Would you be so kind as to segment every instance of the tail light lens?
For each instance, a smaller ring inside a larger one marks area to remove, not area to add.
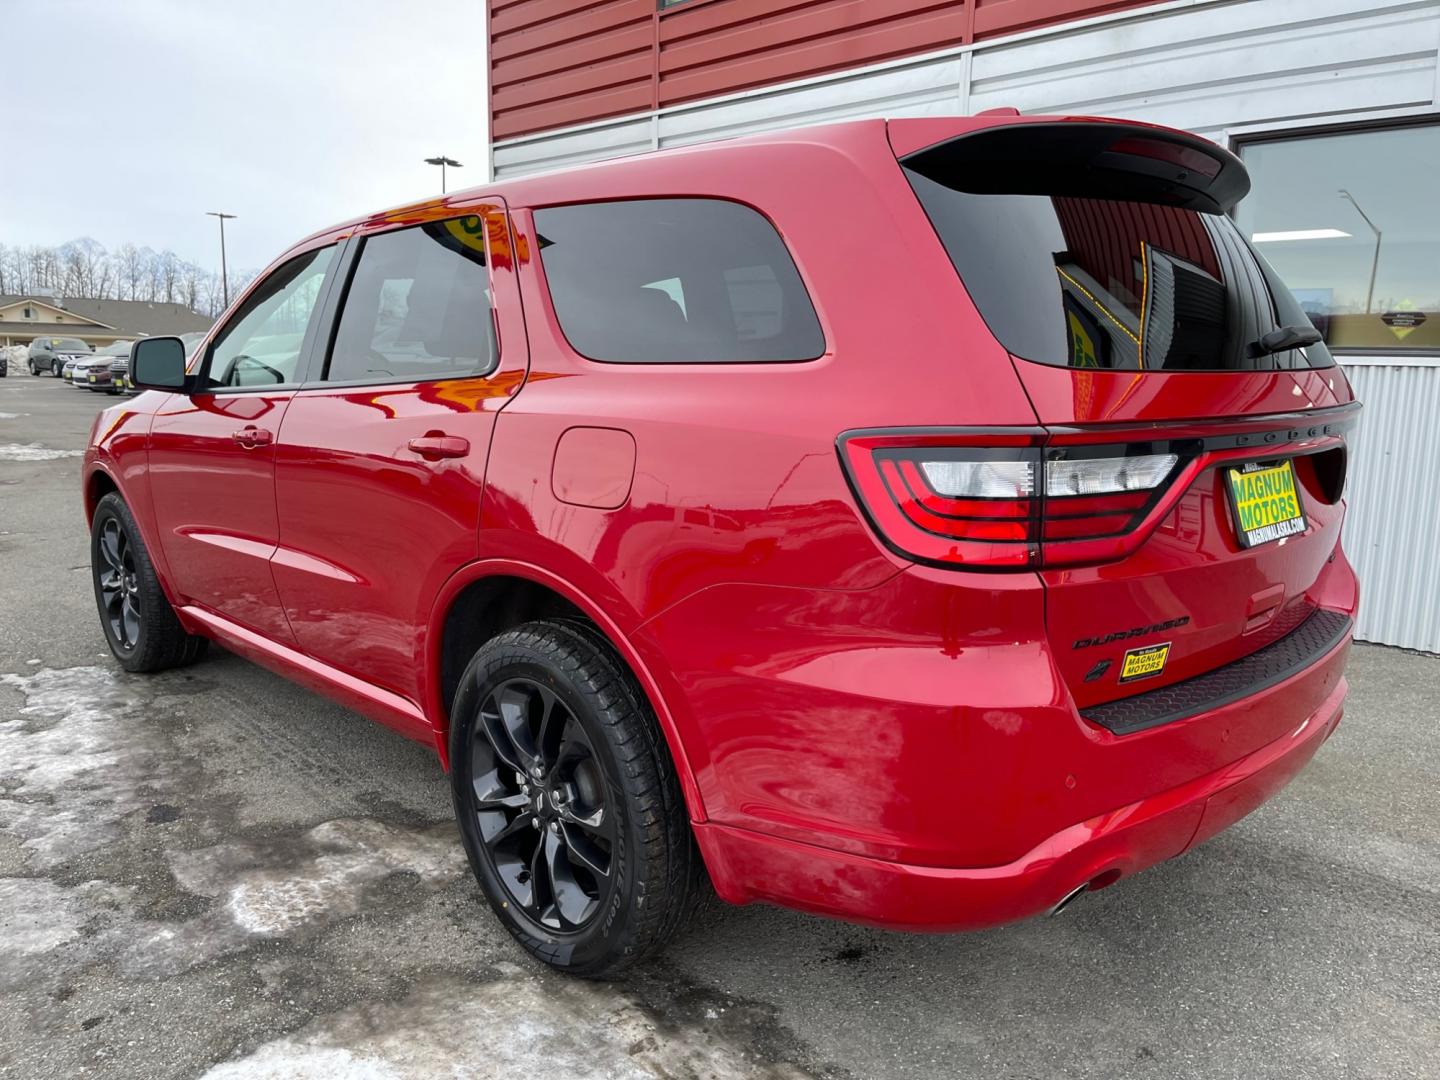
[[[1122,536],[1137,528],[1177,475],[1186,456],[1183,447],[1165,443],[1046,447],[1044,433],[954,434],[852,432],[840,438],[840,455],[853,488],[881,538],[898,554],[932,564],[984,568],[1018,568],[1081,561],[1096,555],[1094,542]]]

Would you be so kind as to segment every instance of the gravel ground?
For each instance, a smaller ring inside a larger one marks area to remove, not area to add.
[[[1440,721],[1440,659],[1359,645],[1351,662],[1352,697],[1344,723],[1305,773],[1279,798],[1206,846],[1077,904],[1061,917],[965,937],[885,934],[762,907],[720,910],[654,964],[612,985],[566,981],[530,963],[488,914],[463,863],[441,774],[430,751],[220,651],[191,670],[149,678],[124,676],[106,654],[91,599],[76,461],[95,411],[114,401],[12,370],[0,383],[0,1058],[0,1077],[452,1077],[642,1078],[1229,1077],[1440,1077]]]

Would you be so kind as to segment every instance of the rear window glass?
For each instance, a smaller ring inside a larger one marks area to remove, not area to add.
[[[1172,371],[1267,370],[1330,366],[1334,362],[1323,343],[1268,352],[1258,345],[1260,337],[1283,326],[1311,327],[1299,304],[1226,216],[1175,205],[1083,194],[1015,194],[959,190],[971,186],[964,177],[932,176],[907,167],[905,173],[968,291],[992,332],[1009,352],[1024,359],[1077,368]]]
[[[561,328],[574,350],[593,360],[630,363],[800,361],[818,358],[825,348],[821,326],[794,263],[774,227],[758,212],[736,203],[710,199],[665,199],[593,203],[538,210],[535,216],[543,265]]]

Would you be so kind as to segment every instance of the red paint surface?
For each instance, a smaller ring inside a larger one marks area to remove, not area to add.
[[[1253,652],[1255,617],[1297,602],[1353,613],[1356,581],[1338,545],[1341,507],[1314,506],[1306,535],[1245,554],[1227,531],[1211,460],[1188,472],[1155,522],[1083,566],[992,573],[920,567],[884,548],[857,505],[836,456],[841,431],[895,426],[1048,428],[1052,438],[1081,442],[1287,430],[1297,412],[1344,405],[1351,394],[1340,372],[1199,374],[1079,373],[1014,361],[989,335],[898,168],[891,148],[1000,119],[862,123],[732,142],[520,181],[371,216],[308,242],[461,213],[485,214],[502,361],[489,377],[361,389],[312,385],[284,394],[145,394],[102,413],[84,467],[91,506],[98,482],[115,482],[130,502],[185,624],[438,748],[448,725],[439,667],[447,612],[468,585],[495,575],[530,578],[593,618],[646,692],[674,758],[715,886],[730,900],[762,899],[878,923],[937,927],[984,926],[1039,911],[1100,874],[1127,873],[1177,853],[1274,792],[1301,766],[1339,717],[1344,646],[1281,685],[1209,714],[1120,738],[1081,719],[1076,705],[1090,700],[1070,643],[1079,634],[1192,615],[1158,684]],[[826,354],[807,364],[707,365],[595,364],[568,347],[549,300],[531,210],[564,202],[635,196],[729,197],[762,209],[784,236],[826,331]],[[596,467],[569,466],[563,449],[576,428],[624,433],[634,446],[628,498],[600,482],[624,471],[619,435],[580,445]],[[429,460],[407,448],[411,438],[464,438],[467,455]],[[244,451],[229,436],[248,423],[274,430],[271,445]],[[1297,452],[1330,444],[1300,427],[1266,447]]]
[[[654,0],[612,0],[576,11],[574,4],[555,0],[489,0],[488,10],[490,113],[492,138],[502,139],[872,64],[1152,3],[1157,0],[694,0],[658,11]]]

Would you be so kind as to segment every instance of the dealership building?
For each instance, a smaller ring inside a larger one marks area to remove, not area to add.
[[[1323,334],[1367,408],[1351,441],[1346,548],[1364,584],[1358,638],[1440,653],[1440,197],[1440,0],[1366,4],[1353,0],[616,0],[489,0],[488,9],[490,166],[497,179],[749,133],[860,118],[962,115],[1006,107],[1026,113],[1125,117],[1188,129],[1231,149],[1246,162],[1254,188],[1234,213],[1237,224],[1275,266]]]

